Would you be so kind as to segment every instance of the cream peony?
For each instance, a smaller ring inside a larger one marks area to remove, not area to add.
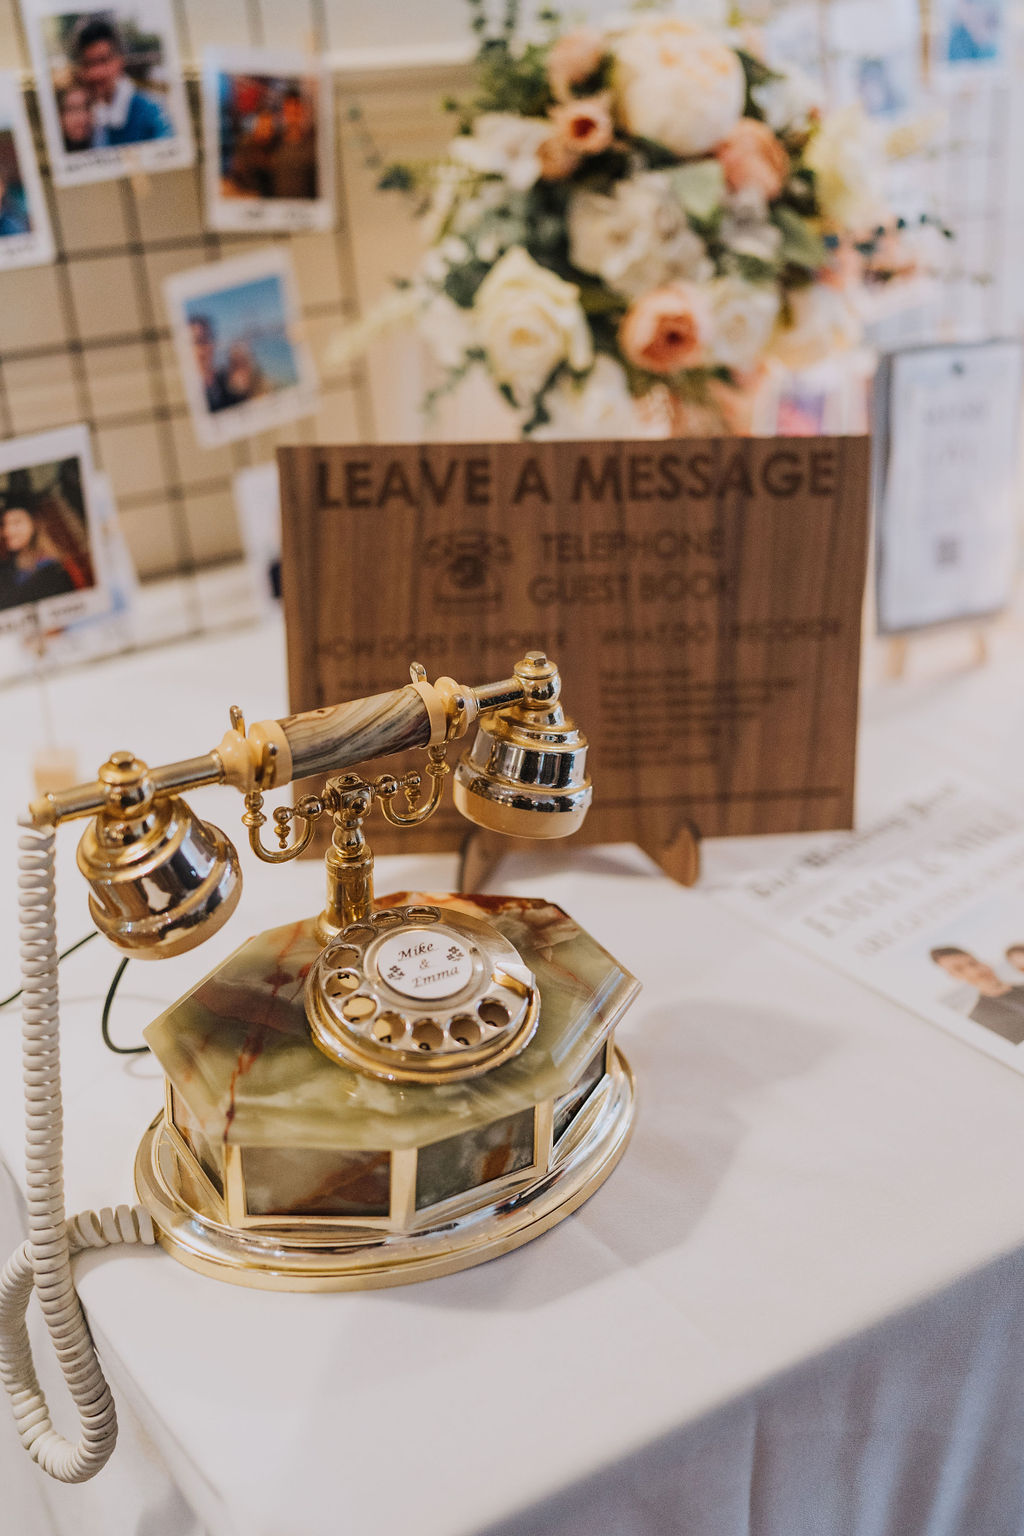
[[[473,124],[473,133],[456,137],[449,147],[449,157],[459,165],[480,173],[503,176],[512,190],[527,191],[539,178],[541,169],[538,153],[541,144],[548,137],[550,127],[546,120],[498,112],[481,114]]]
[[[709,287],[712,331],[710,349],[715,361],[739,373],[744,373],[753,368],[763,355],[771,339],[779,311],[779,298],[774,285],[751,283],[737,277],[726,276],[715,280]]]
[[[659,142],[682,158],[704,154],[725,138],[742,114],[745,96],[745,78],[737,55],[706,29],[672,16],[653,16],[637,22],[612,39],[614,90],[617,116],[630,133]]]
[[[541,388],[559,363],[566,362],[577,372],[589,367],[593,356],[591,336],[579,299],[579,288],[537,264],[521,246],[508,250],[485,278],[477,292],[472,313],[478,342],[484,349],[497,382],[509,386],[518,404],[527,405]]]
[[[882,185],[884,169],[884,149],[877,126],[870,121],[859,105],[853,105],[832,113],[824,119],[805,151],[805,164],[815,173],[818,198],[825,220],[858,233],[873,228],[886,219],[887,211]]]
[[[574,192],[569,203],[568,224],[570,261],[580,270],[597,276],[610,287],[630,298],[677,278],[704,279],[714,271],[703,242],[690,227],[684,211],[667,177],[655,171],[616,183],[611,196],[582,189]]]
[[[828,356],[857,344],[861,338],[862,327],[847,298],[836,289],[818,283],[789,292],[791,322],[778,325],[769,348],[770,355],[787,367],[796,370],[810,367]]]

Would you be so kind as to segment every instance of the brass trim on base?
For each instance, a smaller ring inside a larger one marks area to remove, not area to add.
[[[629,1064],[616,1047],[607,1083],[591,1119],[539,1179],[474,1210],[410,1232],[352,1231],[342,1233],[335,1227],[264,1231],[233,1229],[216,1220],[208,1207],[189,1204],[182,1191],[177,1152],[166,1134],[162,1115],[152,1123],[140,1144],[135,1167],[136,1192],[157,1226],[159,1242],[175,1259],[201,1274],[248,1287],[290,1291],[336,1291],[394,1286],[453,1273],[514,1249],[548,1229],[580,1206],[611,1173],[629,1141],[635,1110],[635,1083]],[[200,1188],[191,1180],[193,1196]]]

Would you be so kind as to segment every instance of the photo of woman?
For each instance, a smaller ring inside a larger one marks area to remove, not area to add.
[[[69,153],[77,153],[91,148],[95,141],[96,132],[89,93],[83,85],[72,82],[56,94],[64,149]]]
[[[0,611],[7,611],[84,591],[95,586],[95,576],[89,548],[88,529],[80,460],[76,457],[15,468],[0,476]]]

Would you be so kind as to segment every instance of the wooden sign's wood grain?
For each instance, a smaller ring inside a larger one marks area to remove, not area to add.
[[[634,840],[655,853],[678,845],[680,828],[690,822],[703,836],[821,830],[852,825],[862,601],[868,526],[868,440],[850,437],[645,442],[297,447],[281,449],[284,590],[292,709],[303,710],[389,689],[406,681],[410,660],[471,684],[506,676],[525,649],[544,648],[563,669],[565,705],[590,736],[594,802],[581,837],[588,841]],[[449,799],[415,837],[419,847],[456,848],[466,828]],[[408,837],[376,818],[371,838],[379,850],[409,847]]]

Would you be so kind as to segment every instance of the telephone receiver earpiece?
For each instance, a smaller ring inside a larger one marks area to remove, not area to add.
[[[555,839],[573,834],[582,824],[592,800],[592,786],[586,771],[587,739],[566,715],[559,701],[560,680],[557,668],[540,652],[532,652],[515,667],[515,676],[523,686],[523,698],[508,707],[483,716],[474,743],[455,768],[452,799],[461,814],[478,826],[504,835],[533,839]]]

